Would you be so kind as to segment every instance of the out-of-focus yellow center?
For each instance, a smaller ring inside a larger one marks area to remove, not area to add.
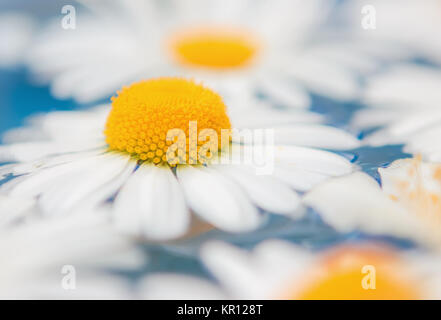
[[[197,150],[190,150],[191,138],[190,123],[197,123],[197,136],[205,129],[210,129],[218,135],[220,145],[221,130],[228,130],[232,128],[226,112],[226,108],[220,95],[205,87],[192,81],[179,78],[158,78],[139,82],[123,88],[116,97],[112,97],[112,108],[107,120],[105,131],[106,141],[110,149],[128,153],[138,160],[150,161],[156,164],[165,163],[172,165],[167,156],[168,148],[176,142],[167,138],[168,133],[177,129],[185,133],[185,140],[180,142],[186,143],[185,154],[180,150],[176,150],[177,156],[192,164],[204,163],[197,159],[197,153],[203,144],[201,141],[197,141]]]
[[[258,50],[257,42],[248,34],[241,31],[228,29],[215,29],[211,28],[205,29],[200,28],[182,32],[173,36],[171,42],[172,51],[174,56],[179,63],[192,66],[214,69],[232,69],[247,66],[255,57]]]
[[[399,300],[418,299],[419,295],[418,291],[411,279],[403,273],[404,268],[398,262],[391,253],[359,248],[346,248],[327,257],[306,283],[300,290],[296,290],[294,295],[289,296],[289,298],[296,299],[321,300],[325,299],[338,300],[342,299],[361,300],[381,300],[388,299]]]

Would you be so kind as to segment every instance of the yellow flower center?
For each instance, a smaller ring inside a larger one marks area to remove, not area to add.
[[[232,69],[246,66],[251,63],[258,50],[257,42],[248,34],[239,30],[208,28],[203,28],[184,31],[174,35],[171,41],[171,49],[174,56],[177,61],[184,65],[213,69]]]
[[[136,83],[122,89],[117,96],[112,98],[112,108],[107,120],[105,131],[106,141],[110,149],[128,153],[137,159],[154,162],[155,164],[166,163],[173,165],[180,163],[194,164],[203,163],[210,157],[214,147],[216,151],[220,149],[222,131],[232,129],[226,112],[226,108],[220,95],[205,87],[192,81],[178,78],[159,78]],[[206,131],[215,137],[206,140]],[[204,148],[209,141],[211,149]]]
[[[311,275],[301,289],[287,295],[288,298],[298,299],[317,300],[327,299],[336,300],[344,299],[359,300],[381,300],[385,299],[402,300],[418,299],[420,296],[416,288],[415,284],[404,271],[398,260],[391,252],[356,248],[345,248],[324,259],[319,267],[313,271]]]

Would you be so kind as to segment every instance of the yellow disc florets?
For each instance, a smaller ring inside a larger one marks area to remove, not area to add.
[[[177,33],[173,36],[171,42],[171,49],[174,56],[181,64],[213,69],[235,69],[248,65],[255,58],[258,48],[257,41],[247,33],[238,30],[210,28],[199,28]]]
[[[409,271],[402,266],[403,262],[389,249],[378,248],[346,247],[337,250],[322,259],[319,264],[310,269],[311,274],[301,279],[305,282],[301,286],[297,280],[294,295],[288,294],[286,298],[313,300],[328,299],[332,300],[349,299],[359,300],[407,299],[411,300],[420,298],[420,292]]]
[[[136,83],[122,89],[117,96],[112,98],[112,109],[108,117],[105,129],[106,141],[111,150],[125,152],[140,160],[150,161],[156,164],[165,163],[172,165],[179,163],[197,164],[202,163],[212,154],[213,149],[202,150],[209,139],[215,147],[216,151],[220,149],[222,144],[221,138],[223,130],[229,131],[231,127],[224,103],[220,95],[205,87],[192,81],[178,78],[159,78]]]

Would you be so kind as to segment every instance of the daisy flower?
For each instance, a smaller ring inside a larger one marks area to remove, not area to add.
[[[81,1],[88,10],[80,15],[79,9],[75,30],[63,30],[58,20],[35,41],[36,45],[29,55],[29,66],[40,79],[49,81],[54,95],[61,98],[71,97],[84,102],[108,96],[124,84],[145,78],[169,75],[186,76],[190,75],[209,84],[224,96],[230,106],[247,106],[243,102],[255,99],[255,95],[264,95],[279,105],[304,108],[309,107],[310,99],[306,89],[338,99],[353,99],[358,92],[357,79],[353,69],[355,63],[346,57],[350,55],[346,50],[333,47],[328,51],[319,38],[318,29],[325,21],[333,5],[332,1],[314,0],[306,2],[298,0],[256,1],[249,0],[173,0],[165,4],[161,1],[85,1]],[[320,42],[319,50],[314,42]]]
[[[244,125],[248,116],[254,121],[253,116],[246,113],[239,119],[229,117],[222,99],[217,93],[195,82],[179,78],[160,78],[138,82],[124,88],[113,98],[112,107],[100,107],[89,111],[55,112],[31,120],[30,125],[13,132],[8,138],[11,144],[0,146],[0,160],[12,162],[0,168],[0,173],[11,179],[0,187],[0,194],[12,203],[4,219],[13,220],[26,215],[31,205],[47,216],[59,216],[92,208],[110,201],[113,222],[124,231],[158,240],[174,238],[184,235],[192,223],[190,209],[199,217],[218,228],[231,232],[250,230],[259,226],[262,220],[258,208],[271,212],[295,217],[301,215],[299,196],[295,190],[305,191],[329,177],[347,174],[353,170],[353,165],[345,158],[331,152],[308,147],[304,145],[325,148],[351,148],[358,144],[357,139],[338,129],[319,125],[276,128],[273,133],[276,145],[270,145],[271,141],[253,141],[249,144],[224,139],[224,130],[231,132],[236,119]],[[169,132],[184,133],[169,139]],[[257,170],[268,167],[270,171],[260,174]],[[244,141],[241,135],[233,135],[240,142]],[[203,136],[205,131],[209,132],[215,138]],[[248,161],[243,154],[254,157]],[[196,122],[197,129],[192,128],[192,122]],[[302,146],[288,145],[301,142]],[[17,206],[13,204],[24,201]]]
[[[356,114],[352,122],[352,126],[363,129],[374,128],[380,128],[362,140],[367,144],[375,146],[389,144],[405,144],[404,151],[416,155],[421,155],[429,161],[441,161],[441,149],[438,143],[441,132],[441,113],[439,109],[441,78],[441,73],[439,69],[406,64],[392,67],[387,71],[371,77],[367,82],[362,101],[368,108],[360,111]]]
[[[366,174],[360,172],[328,181],[318,186],[305,195],[304,202],[318,211],[325,222],[342,232],[350,232],[354,230],[360,230],[369,234],[391,236],[413,240],[427,246],[438,246],[441,242],[440,224],[441,200],[441,163],[423,162],[419,157],[411,159],[401,159],[394,162],[388,167],[378,169],[381,179],[381,186],[372,178]]]
[[[173,274],[158,274],[147,277],[141,286],[140,291],[146,299],[238,299],[242,300],[255,299],[288,299],[293,300],[308,299],[329,299],[334,300],[343,299],[360,300],[379,299],[423,299],[438,298],[440,294],[438,285],[440,280],[439,265],[440,261],[439,257],[413,252],[400,252],[379,244],[342,245],[315,254],[289,243],[276,240],[268,240],[261,243],[250,252],[245,251],[228,244],[220,242],[210,242],[202,248],[201,257],[204,263],[219,284],[195,277]]]
[[[138,250],[133,248],[133,243],[117,232],[110,226],[105,216],[96,211],[88,212],[63,219],[59,219],[29,223],[16,228],[4,229],[0,236],[0,258],[2,262],[0,297],[4,299],[126,299],[130,297],[129,285],[123,279],[111,274],[108,270],[131,270],[139,267],[149,260]]]

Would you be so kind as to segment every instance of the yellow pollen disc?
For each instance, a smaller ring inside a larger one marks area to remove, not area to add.
[[[226,107],[218,94],[192,81],[178,78],[158,78],[139,82],[123,88],[116,97],[112,97],[112,108],[107,120],[105,131],[106,141],[110,149],[128,153],[138,160],[150,161],[156,164],[167,163],[174,166],[167,154],[168,148],[173,146],[173,154],[180,159],[179,163],[187,163],[194,164],[205,163],[197,155],[206,142],[198,139],[200,133],[209,128],[216,136],[218,151],[221,145],[221,135],[223,129],[227,130],[231,129],[230,121],[226,113]],[[184,138],[179,141],[177,136],[172,140],[168,134],[177,130],[185,134]],[[193,124],[197,125],[197,130],[193,129]]]
[[[299,290],[297,286],[293,293],[284,296],[287,298],[294,299],[319,300],[327,299],[334,300],[346,299],[355,300],[382,300],[386,299],[399,300],[411,300],[420,298],[420,294],[416,288],[415,284],[409,276],[404,270],[399,261],[391,252],[385,251],[374,250],[366,248],[344,248],[324,259],[319,267],[313,271],[306,283]]]
[[[249,34],[236,30],[222,29],[195,29],[179,33],[173,36],[171,42],[171,49],[176,60],[182,64],[205,68],[220,69],[230,69],[243,67],[251,63],[258,50],[257,41],[253,40]]]

